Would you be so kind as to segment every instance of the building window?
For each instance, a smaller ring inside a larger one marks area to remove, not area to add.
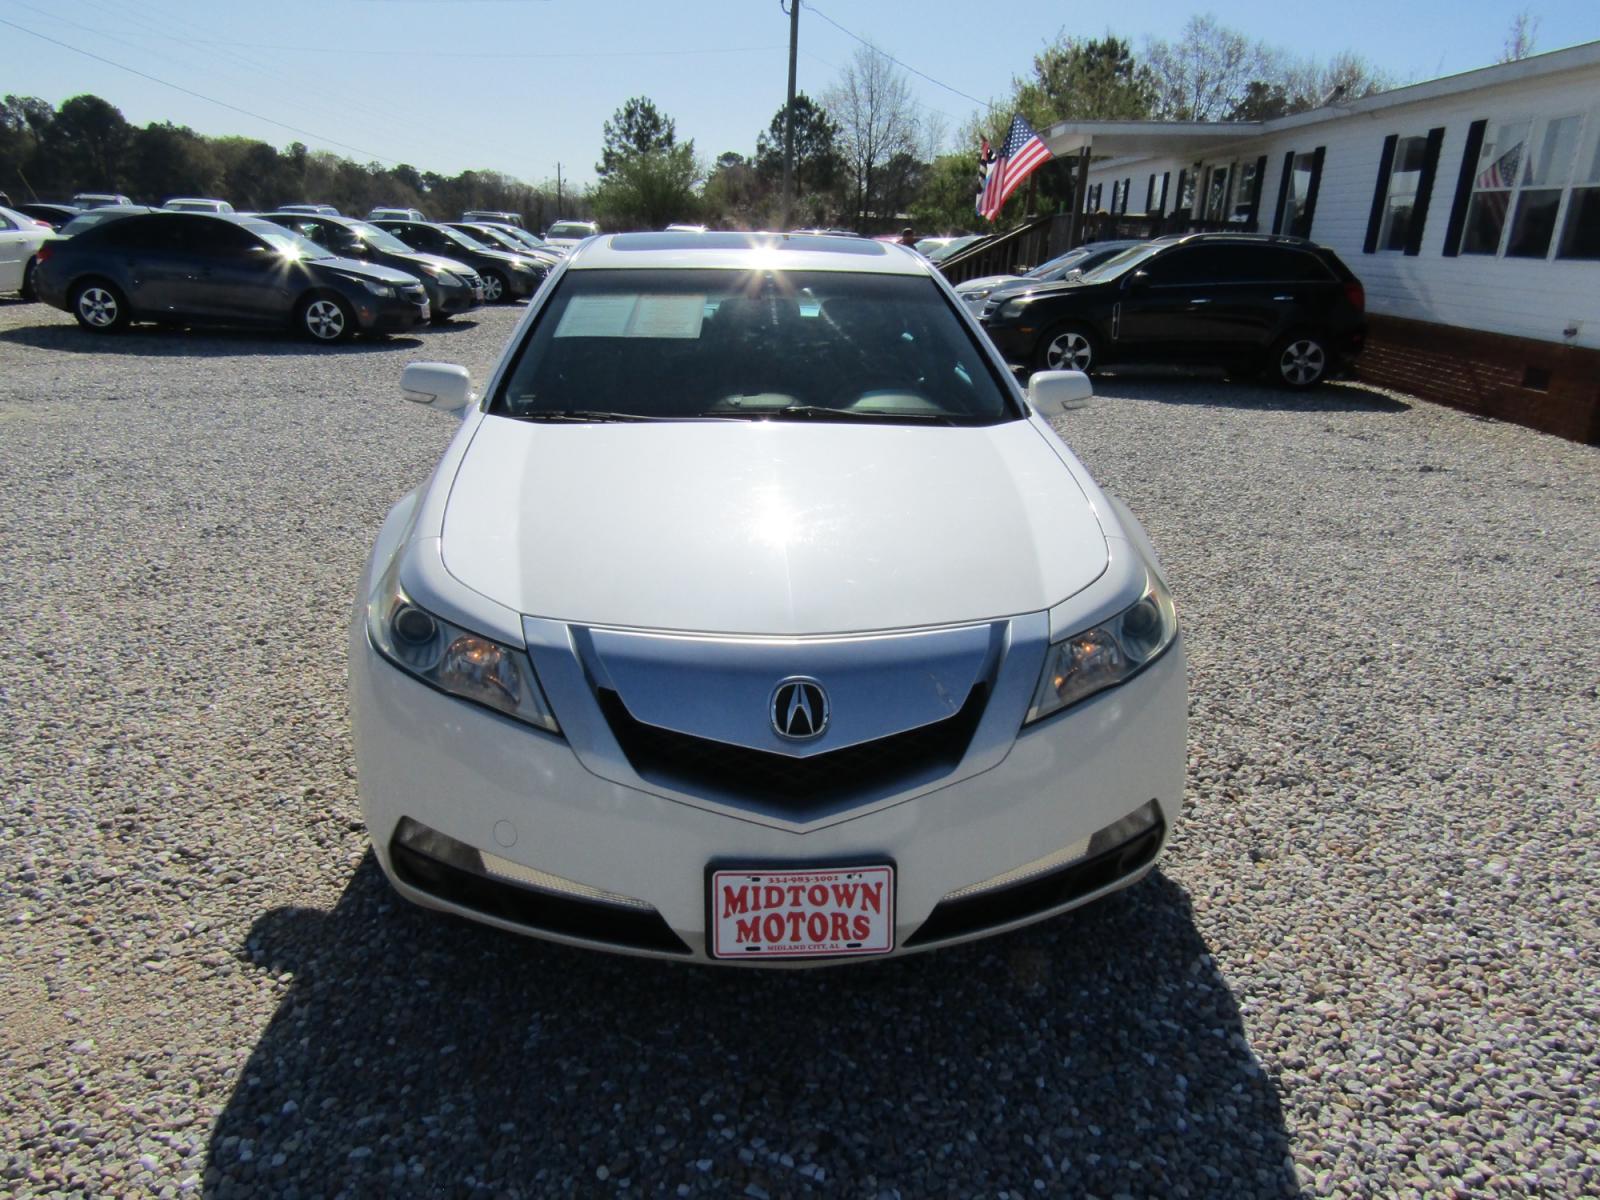
[[[1258,172],[1258,164],[1254,161],[1247,161],[1240,164],[1237,174],[1237,183],[1234,189],[1232,204],[1228,214],[1228,220],[1235,223],[1248,223],[1253,220]]]
[[[1560,258],[1600,260],[1600,117],[1591,118],[1587,150],[1575,172],[1560,243],[1557,254]]]
[[[1178,186],[1178,203],[1177,210],[1182,212],[1186,216],[1192,216],[1194,211],[1197,170],[1180,170]]]
[[[1317,153],[1293,153],[1286,184],[1284,209],[1280,219],[1282,232],[1301,237],[1309,237],[1313,206],[1320,174],[1320,162]]]
[[[1206,187],[1204,209],[1202,215],[1203,219],[1209,221],[1221,221],[1225,219],[1230,191],[1230,168],[1226,166],[1214,166],[1209,169]]]
[[[1377,249],[1404,251],[1410,238],[1426,151],[1427,141],[1425,135],[1398,138],[1388,184]]]
[[[1541,259],[1549,257],[1553,248],[1558,257],[1587,258],[1600,257],[1594,244],[1600,233],[1596,227],[1595,183],[1600,183],[1600,152],[1592,152],[1598,129],[1589,129],[1587,141],[1591,154],[1579,155],[1586,138],[1583,114],[1567,114],[1552,118],[1503,122],[1493,128],[1493,137],[1485,137],[1478,157],[1459,247],[1459,253]],[[1588,124],[1596,127],[1600,122],[1591,116]]]

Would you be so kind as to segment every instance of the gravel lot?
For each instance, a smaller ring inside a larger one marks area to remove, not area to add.
[[[12,665],[0,683],[0,1192],[19,1194],[982,1196],[1576,1195],[1600,1192],[1600,951],[1595,880],[1600,876],[1600,457],[1593,448],[1344,385],[1304,399],[1213,380],[1112,376],[1060,425],[1099,477],[1143,518],[1165,558],[1187,627],[1193,702],[1188,817],[1157,876],[1069,918],[981,945],[861,969],[772,975],[661,965],[570,951],[428,915],[394,899],[369,856],[358,813],[343,691],[345,614],[362,559],[387,507],[431,468],[452,422],[399,400],[398,370],[417,357],[463,361],[482,379],[520,310],[498,310],[416,337],[325,351],[276,337],[154,331],[94,339],[43,305],[0,304],[0,580]]]

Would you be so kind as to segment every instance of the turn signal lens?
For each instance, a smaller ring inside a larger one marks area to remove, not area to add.
[[[1147,571],[1146,588],[1138,601],[1112,619],[1052,644],[1026,722],[1033,722],[1128,679],[1159,657],[1174,641],[1178,629],[1175,608],[1170,595],[1154,573]]]
[[[522,648],[508,646],[460,628],[423,609],[410,600],[398,584],[398,558],[382,578],[368,604],[367,623],[369,639],[376,650],[397,667],[443,691],[554,733],[561,732],[538,684],[530,659]]]

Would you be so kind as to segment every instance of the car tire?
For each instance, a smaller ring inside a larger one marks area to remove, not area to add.
[[[512,298],[509,293],[509,284],[505,276],[496,271],[483,272],[484,292],[484,300],[486,304],[509,303]]]
[[[315,342],[330,344],[346,340],[356,332],[356,318],[349,305],[340,297],[331,293],[315,293],[303,299],[297,310],[296,326],[303,335]]]
[[[99,333],[119,332],[128,326],[131,316],[126,298],[115,285],[104,279],[92,278],[76,283],[71,294],[71,310],[75,318],[83,328]]]
[[[1292,390],[1307,390],[1325,382],[1332,360],[1325,340],[1321,335],[1298,331],[1282,339],[1274,349],[1271,360],[1271,368],[1276,382]]]
[[[32,302],[38,299],[34,278],[37,264],[37,259],[30,258],[25,266],[19,294],[23,301]]]
[[[1036,370],[1079,370],[1090,374],[1099,367],[1099,347],[1094,334],[1087,327],[1076,324],[1063,324],[1049,329],[1039,342],[1034,365]]]

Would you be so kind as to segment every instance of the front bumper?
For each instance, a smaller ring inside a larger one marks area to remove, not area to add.
[[[397,297],[381,297],[365,292],[352,297],[361,331],[371,333],[404,332],[425,325],[431,318],[431,308],[426,291],[418,284],[414,292],[402,290]]]
[[[350,635],[350,688],[362,808],[378,860],[398,891],[408,899],[515,931],[606,950],[717,962],[707,954],[707,866],[715,861],[807,865],[846,860],[894,863],[896,871],[894,955],[960,942],[1041,920],[1133,882],[1148,871],[1180,813],[1185,766],[1186,691],[1182,640],[1136,678],[1021,732],[998,765],[954,783],[798,832],[601,778],[587,770],[566,741],[436,691],[393,667],[372,649],[359,614]],[[642,903],[657,920],[646,934],[638,924],[584,926],[552,915],[550,892],[487,891],[458,869],[454,877],[394,845],[397,828],[408,819],[506,864]],[[1153,800],[1159,821],[1137,841],[956,903],[949,893],[1005,875],[1050,853],[1079,845]],[[840,959],[783,960],[781,965],[815,965]]]
[[[429,280],[429,298],[433,316],[456,315],[474,310],[485,302],[481,280],[473,287],[462,284],[450,284],[436,278]]]
[[[1027,364],[1032,357],[1038,330],[1032,328],[1026,332],[1015,324],[998,322],[980,318],[980,324],[992,343],[1006,361],[1013,364]]]

